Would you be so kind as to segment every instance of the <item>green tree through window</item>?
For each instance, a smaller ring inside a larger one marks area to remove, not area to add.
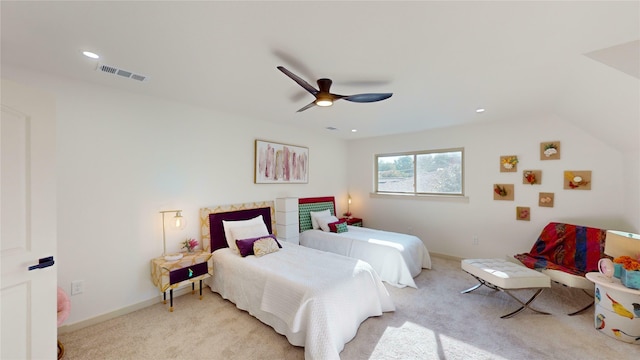
[[[413,153],[391,154],[376,155],[376,193],[401,193],[455,195],[464,195],[463,188],[463,149],[450,149],[444,150],[421,151]]]

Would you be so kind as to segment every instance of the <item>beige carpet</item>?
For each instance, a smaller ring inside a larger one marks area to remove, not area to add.
[[[590,301],[584,293],[555,285],[540,296],[532,305],[553,315],[541,315],[528,310],[510,319],[499,318],[518,307],[516,302],[505,294],[482,287],[468,294],[460,294],[461,291],[475,284],[475,280],[461,270],[459,261],[433,257],[433,270],[425,270],[415,279],[419,289],[387,287],[398,310],[364,321],[355,338],[347,344],[341,355],[342,359],[599,359],[640,359],[640,346],[621,342],[600,333],[594,328],[592,309],[573,317],[565,315]],[[89,327],[58,336],[65,346],[67,360],[84,359],[304,359],[304,349],[288,344],[286,338],[206,288],[203,301],[198,301],[198,295],[184,295],[175,299],[175,312],[167,312],[168,305],[159,304]],[[524,290],[516,294],[522,298],[528,297],[530,293]]]

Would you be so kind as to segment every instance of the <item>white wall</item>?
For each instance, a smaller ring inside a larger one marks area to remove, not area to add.
[[[421,238],[431,252],[460,257],[501,257],[529,250],[543,227],[549,222],[553,221],[638,232],[639,219],[626,216],[626,197],[631,194],[637,196],[638,176],[638,160],[627,164],[619,151],[615,150],[571,124],[556,117],[534,117],[526,121],[478,124],[418,133],[350,141],[348,145],[349,157],[348,169],[349,191],[353,199],[351,208],[355,216],[364,218],[365,226],[389,230],[413,233]],[[373,190],[374,154],[458,147],[465,147],[465,181],[466,199],[449,200],[440,198],[419,199],[379,197],[370,194]],[[592,170],[592,190],[563,190],[563,170]],[[541,161],[539,157],[539,142],[561,141],[561,159]],[[515,183],[515,201],[494,201],[492,190],[495,183]],[[520,161],[517,173],[499,173],[499,158],[504,155],[517,155]],[[522,173],[525,169],[542,170],[542,185],[522,185]],[[538,192],[555,192],[555,206],[551,208],[538,207]],[[529,206],[531,210],[531,221],[519,221],[515,219],[515,206]],[[478,236],[479,244],[474,246],[472,238]],[[633,167],[633,171],[623,171],[625,166]],[[636,177],[626,179],[622,174]]]
[[[344,141],[263,122],[129,93],[115,92],[109,89],[4,67],[2,77],[48,90],[57,96],[58,190],[58,251],[56,260],[59,284],[70,293],[70,283],[74,280],[84,280],[84,294],[71,296],[71,313],[65,324],[69,325],[158,297],[159,293],[150,280],[150,260],[162,254],[162,234],[160,210],[183,209],[188,222],[187,229],[180,233],[167,233],[168,251],[179,251],[179,242],[188,237],[200,238],[198,209],[202,207],[242,202],[269,200],[284,196],[324,196],[345,193],[347,175],[342,171],[346,166]],[[309,184],[253,184],[254,139],[262,139],[309,147],[310,175]]]
[[[355,216],[364,217],[366,226],[413,233],[421,237],[432,252],[462,257],[504,256],[528,250],[544,225],[550,221],[564,221],[637,232],[640,227],[637,206],[640,162],[637,153],[621,154],[569,123],[555,117],[533,118],[526,122],[480,124],[427,132],[345,142],[329,137],[149,97],[112,91],[108,89],[3,66],[3,77],[49,91],[57,95],[58,191],[58,247],[57,260],[59,285],[69,291],[71,280],[85,280],[84,294],[71,296],[72,311],[65,324],[69,325],[158,297],[149,277],[149,260],[162,252],[160,210],[181,208],[190,223],[185,232],[167,234],[168,251],[178,250],[178,243],[186,237],[198,237],[198,209],[205,206],[260,200],[271,200],[283,196],[318,196],[335,195],[339,214],[346,210],[346,190],[353,198],[351,209]],[[369,197],[373,187],[373,155],[379,153],[453,147],[465,147],[465,183],[467,198],[461,201],[392,199]],[[286,185],[253,185],[253,151],[256,138],[310,147],[310,184]],[[592,191],[568,191],[562,189],[562,170],[593,170]],[[539,161],[539,142],[561,140],[562,159],[554,161]],[[492,188],[493,183],[515,183],[516,189],[515,202],[493,201]],[[520,160],[518,173],[499,173],[498,167],[499,156],[517,154]],[[543,185],[522,185],[520,175],[523,169],[543,169]],[[541,191],[556,193],[555,208],[537,208],[537,194]],[[515,220],[515,206],[530,206],[533,214],[530,222]],[[474,234],[479,237],[479,246],[471,245]]]
[[[635,225],[635,233],[639,233],[640,227],[640,149],[636,150],[627,150],[623,155],[623,161],[624,163],[622,175],[624,179],[624,183],[623,187],[625,192],[624,200],[625,206],[624,216],[627,222]],[[640,139],[640,131],[636,139]]]

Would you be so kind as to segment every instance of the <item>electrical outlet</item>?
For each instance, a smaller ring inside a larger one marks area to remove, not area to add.
[[[473,238],[473,245],[477,245],[479,244],[479,240],[477,235],[474,235]]]
[[[81,280],[71,281],[71,295],[75,295],[80,294],[83,292],[83,281]]]

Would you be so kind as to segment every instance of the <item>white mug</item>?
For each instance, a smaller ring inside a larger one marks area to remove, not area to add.
[[[613,263],[611,259],[605,258],[603,258],[599,260],[598,265],[599,272],[608,278],[612,278],[614,273],[615,268]]]

